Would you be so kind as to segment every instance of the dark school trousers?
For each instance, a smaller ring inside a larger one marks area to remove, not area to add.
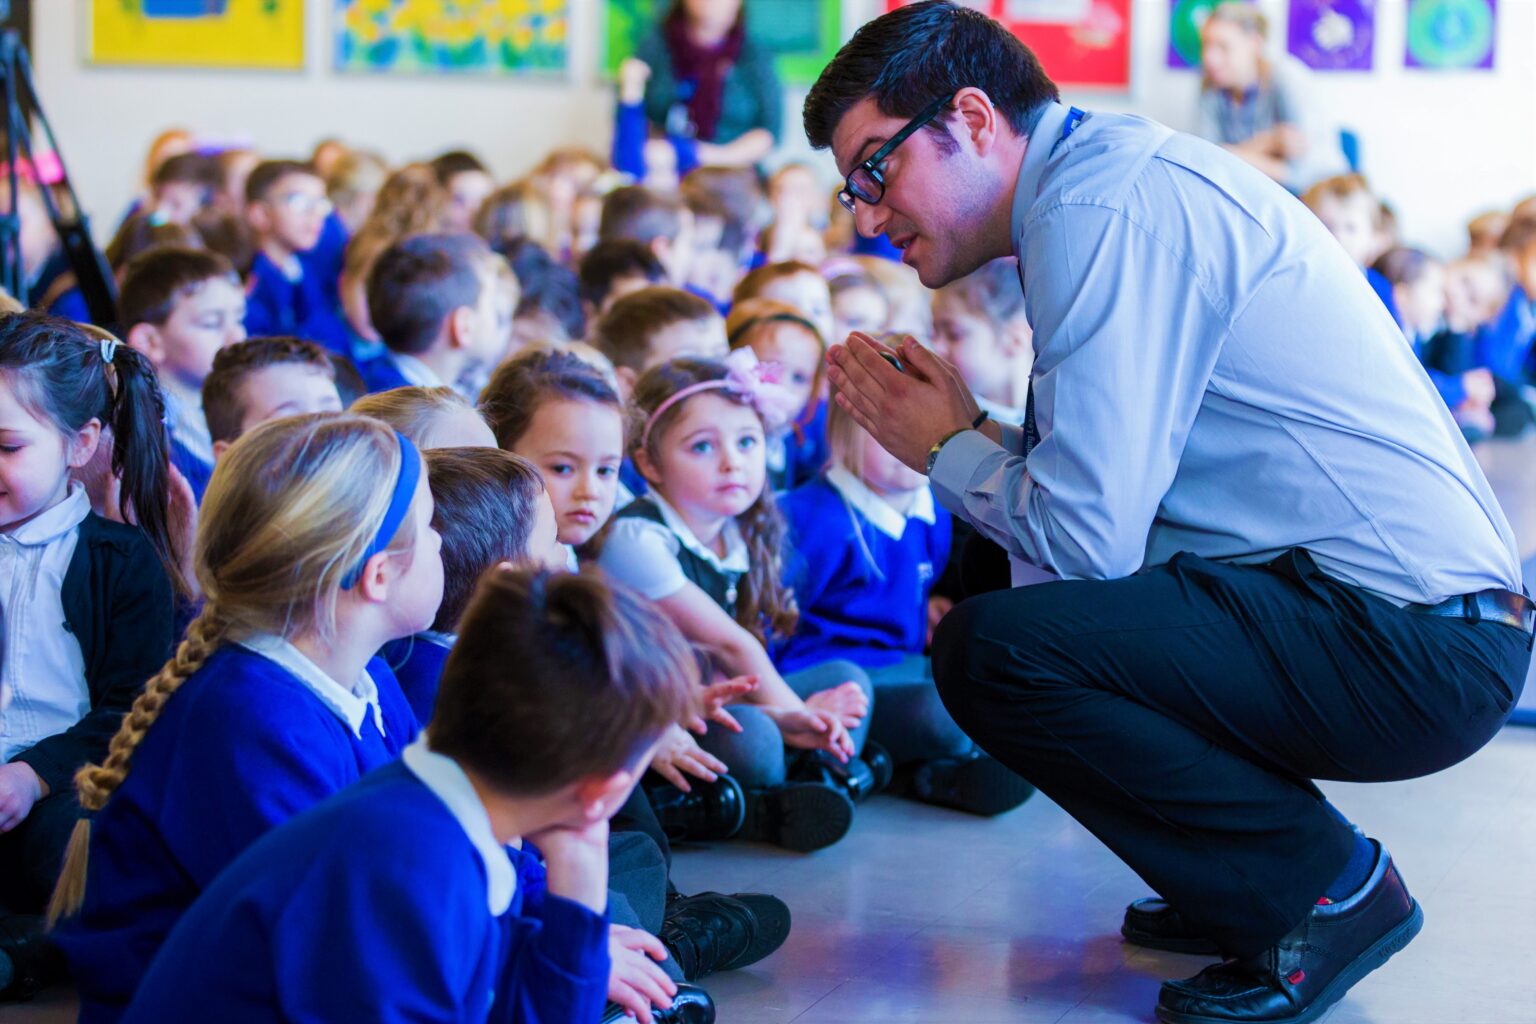
[[[1530,659],[1530,636],[1512,626],[1411,613],[1323,574],[1305,551],[1294,550],[1263,566],[1236,566],[1182,553],[1167,564],[1118,581],[1062,581],[983,594],[963,601],[941,623],[932,649],[936,680],[948,710],[983,749],[1017,771],[1093,833],[1229,956],[1250,956],[1270,946],[1297,926],[1350,858],[1353,834],[1310,780],[1387,781],[1424,776],[1455,764],[1482,747],[1500,729],[1519,695]]]

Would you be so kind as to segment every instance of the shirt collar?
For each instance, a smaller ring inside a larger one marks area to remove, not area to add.
[[[437,631],[428,629],[417,634],[417,638],[445,649],[451,650],[457,641],[457,634],[450,632]]]
[[[750,570],[750,560],[745,543],[734,518],[727,520],[722,532],[727,552],[723,559],[699,540],[677,511],[666,501],[658,491],[652,490],[648,497],[654,501],[666,526],[674,533],[683,547],[701,558],[717,571],[744,574]]]
[[[917,493],[911,509],[904,514],[843,466],[835,465],[827,471],[826,480],[852,508],[861,514],[879,531],[894,540],[902,539],[908,521],[915,518],[931,525],[935,523],[936,516],[934,500],[931,487],[925,485]]]
[[[73,480],[68,484],[66,497],[56,505],[3,535],[11,542],[20,546],[44,546],[76,529],[92,511],[85,486],[81,482]]]
[[[395,352],[391,354],[401,374],[412,386],[429,387],[443,386],[443,381],[433,369],[415,356],[404,353]]]
[[[429,749],[427,734],[423,734],[403,751],[402,759],[408,770],[446,806],[480,856],[486,871],[488,909],[493,917],[501,917],[510,907],[516,884],[516,872],[504,847],[496,840],[487,811],[466,774],[456,761]]]
[[[161,379],[162,390],[166,398],[167,414],[172,435],[202,460],[209,463],[213,461],[211,436],[202,407],[200,391],[192,389],[167,372]]]
[[[371,708],[375,723],[381,735],[385,733],[376,685],[365,669],[349,689],[334,680],[286,639],[272,634],[257,633],[241,641],[241,646],[274,662],[297,678],[331,711],[348,726],[358,739],[362,738],[362,726]]]
[[[1046,166],[1068,116],[1070,109],[1058,102],[1046,107],[1029,139],[1017,181],[1012,210],[1012,238],[1016,253],[1019,257],[1021,278],[1023,273],[1023,257],[1018,248],[1025,219],[1039,193],[1041,180]]]

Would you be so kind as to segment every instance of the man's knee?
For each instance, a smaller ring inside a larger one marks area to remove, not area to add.
[[[945,706],[963,726],[976,708],[1004,695],[1010,700],[1021,699],[1045,684],[1053,675],[1050,668],[1049,617],[1048,585],[995,592],[964,600],[946,615],[935,632],[932,648],[934,678]]]

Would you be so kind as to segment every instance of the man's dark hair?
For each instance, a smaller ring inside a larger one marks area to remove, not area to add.
[[[581,297],[596,310],[600,310],[616,280],[626,277],[641,277],[653,284],[662,283],[666,278],[665,268],[647,245],[628,239],[614,239],[599,242],[581,258],[578,273]]]
[[[879,110],[887,116],[911,118],[940,96],[951,95],[968,86],[984,91],[1017,135],[1028,135],[1046,103],[1059,99],[1059,92],[1032,51],[998,22],[949,0],[931,0],[901,7],[863,25],[825,68],[807,96],[803,109],[803,125],[813,148],[829,149],[835,129],[847,111],[867,96],[873,96]],[[926,127],[945,139],[951,139],[942,115]]]
[[[398,241],[383,252],[370,271],[366,285],[367,301],[372,323],[387,347],[396,352],[413,355],[428,351],[437,340],[449,315],[461,307],[473,307],[480,301],[485,272],[495,256],[478,236],[438,234],[411,236]]]

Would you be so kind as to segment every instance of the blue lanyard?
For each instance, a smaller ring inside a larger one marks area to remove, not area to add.
[[[1068,138],[1084,119],[1086,115],[1084,111],[1074,106],[1070,108],[1060,136],[1052,148],[1052,154],[1058,146]]]

